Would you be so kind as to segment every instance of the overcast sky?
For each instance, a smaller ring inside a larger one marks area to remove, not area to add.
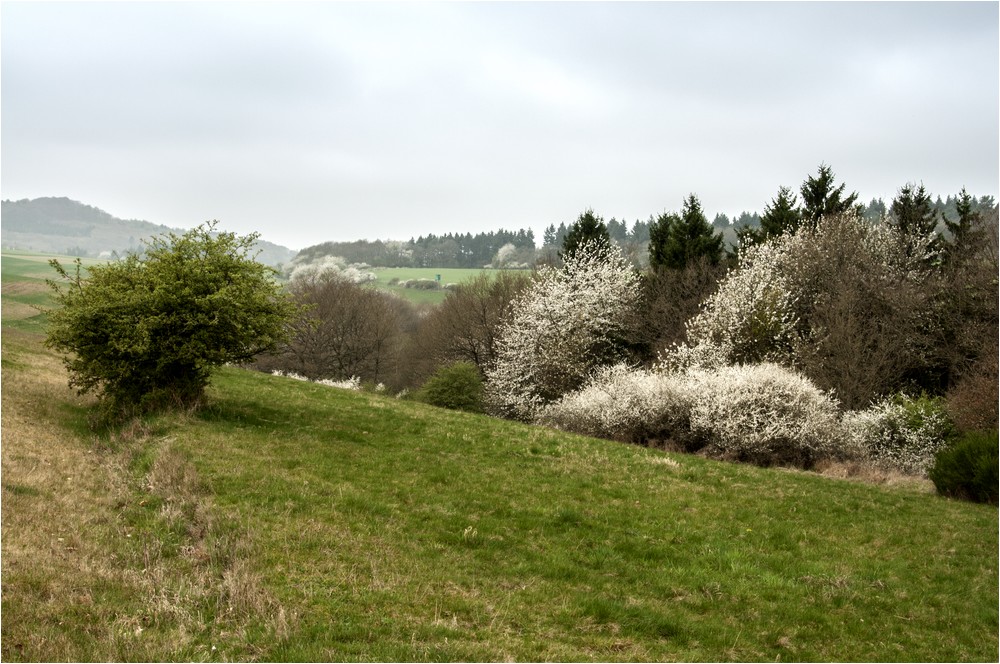
[[[997,196],[1000,135],[999,3],[659,3],[97,3],[1,3],[0,193],[5,200],[65,195],[114,214],[185,228],[215,217],[228,231],[251,232],[296,249],[328,240],[403,239],[422,234],[534,228],[538,241],[546,224],[572,221],[586,208],[630,222],[680,207],[686,194],[696,192],[709,216],[763,210],[782,184],[796,189],[823,161],[864,200],[890,198],[907,181],[922,182],[933,195],[956,194],[964,184],[972,194]]]

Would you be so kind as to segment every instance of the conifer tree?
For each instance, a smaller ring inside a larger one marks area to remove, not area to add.
[[[964,186],[956,199],[955,207],[958,218],[953,221],[945,218],[945,224],[952,235],[950,242],[946,244],[945,250],[950,260],[968,253],[975,241],[975,228],[982,214],[975,207],[976,199],[968,193]]]
[[[719,263],[723,253],[721,232],[717,235],[705,216],[698,198],[693,192],[686,198],[680,215],[666,214],[661,215],[650,229],[650,243],[649,247],[650,265],[654,268],[682,269],[691,262],[701,257],[706,257],[712,265]]]
[[[930,196],[922,184],[918,186],[912,183],[906,183],[892,201],[889,212],[890,222],[906,235],[917,234],[922,236],[927,235],[934,231],[937,224],[937,214]]]
[[[769,205],[765,205],[764,213],[760,218],[760,227],[744,226],[737,230],[737,234],[741,247],[745,247],[760,243],[772,237],[778,236],[788,230],[794,231],[801,223],[801,217],[799,212],[796,208],[796,197],[790,187],[779,187],[778,194]]]
[[[650,268],[657,270],[666,267],[668,262],[666,251],[670,241],[671,231],[673,226],[680,223],[679,217],[674,213],[665,212],[649,223],[648,231],[649,237],[648,251]]]
[[[902,187],[890,206],[888,221],[900,231],[908,246],[908,251],[912,251],[912,246],[920,243],[921,239],[932,235],[936,227],[938,215],[931,198],[922,184],[918,186],[912,183],[907,183]],[[931,245],[932,249],[939,249],[942,241],[940,236],[935,236]]]
[[[610,246],[610,238],[607,227],[602,218],[594,213],[593,209],[588,209],[580,215],[575,223],[571,225],[563,240],[563,250],[559,256],[565,261],[574,256],[577,250],[585,244],[596,243],[606,247]]]
[[[800,189],[802,200],[802,206],[800,213],[803,222],[813,225],[822,217],[850,211],[855,205],[858,196],[857,192],[853,192],[845,198],[844,194],[846,185],[842,183],[839,187],[834,187],[835,176],[830,166],[821,163],[816,177],[810,176],[804,181]]]

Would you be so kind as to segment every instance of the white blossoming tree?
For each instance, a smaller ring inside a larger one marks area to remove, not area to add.
[[[631,315],[638,298],[638,277],[618,247],[589,242],[576,250],[561,269],[543,268],[538,272],[535,281],[513,304],[511,317],[501,328],[498,336],[495,361],[486,371],[485,405],[493,414],[530,421],[542,406],[583,385],[595,369],[623,359],[625,352],[623,347],[629,336]]]
[[[824,216],[815,226],[807,225],[741,252],[739,266],[724,279],[718,290],[703,303],[702,311],[687,323],[688,343],[660,358],[662,364],[675,369],[704,365],[707,357],[711,366],[741,363],[774,362],[800,370],[822,389],[834,392],[848,407],[861,407],[882,394],[893,391],[912,367],[922,331],[921,319],[929,307],[929,291],[922,286],[928,276],[934,253],[932,236],[910,237],[889,224],[871,224],[853,215]]]

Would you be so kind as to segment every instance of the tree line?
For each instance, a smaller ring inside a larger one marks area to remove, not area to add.
[[[744,226],[736,251],[729,251],[693,192],[676,212],[663,212],[648,223],[647,268],[636,268],[599,215],[588,208],[568,228],[552,260],[535,270],[485,272],[449,293],[441,305],[417,307],[389,294],[344,278],[340,270],[307,270],[280,286],[247,253],[254,240],[213,233],[212,226],[158,241],[145,256],[93,268],[88,278],[55,265],[65,283],[53,283],[61,307],[50,315],[49,345],[64,353],[73,385],[98,392],[113,411],[130,413],[177,404],[200,404],[213,366],[246,361],[261,370],[331,381],[350,379],[392,392],[419,391],[457,363],[465,363],[480,382],[483,408],[494,415],[572,427],[587,421],[600,434],[649,444],[674,436],[680,445],[767,462],[812,464],[825,455],[856,455],[906,471],[926,472],[929,454],[940,447],[947,417],[964,431],[990,431],[997,427],[998,209],[986,209],[963,189],[954,199],[955,217],[942,216],[922,184],[903,184],[880,219],[868,221],[856,195],[824,163],[797,188],[781,187],[754,227]],[[764,417],[788,418],[778,439],[763,439],[747,428],[756,420],[731,407],[743,398]],[[608,420],[595,405],[620,388],[625,400],[608,405]],[[660,394],[652,411],[634,410],[653,394]],[[794,438],[820,420],[825,423],[801,440]],[[729,413],[735,430],[711,413]],[[843,446],[856,435],[858,449]],[[780,410],[792,402],[802,409]]]
[[[635,267],[646,268],[660,260],[678,261],[650,249],[650,242],[660,248],[670,225],[676,226],[671,246],[676,246],[682,232],[695,233],[691,241],[715,242],[703,227],[707,225],[723,238],[720,256],[736,255],[739,249],[799,227],[802,222],[813,223],[822,216],[849,211],[872,223],[921,215],[920,226],[939,230],[946,236],[972,214],[982,214],[994,209],[998,203],[991,195],[974,196],[963,190],[954,195],[932,197],[921,184],[905,183],[888,206],[882,198],[874,198],[866,204],[859,201],[857,192],[847,192],[845,184],[834,185],[835,175],[829,165],[821,164],[816,173],[805,180],[797,191],[783,185],[761,213],[744,211],[732,219],[723,213],[717,213],[710,223],[697,196],[692,194],[685,198],[680,211],[663,213],[630,223],[613,217],[606,221],[590,208],[573,222],[551,223],[543,230],[541,246],[536,246],[534,231],[529,229],[419,236],[406,241],[360,240],[348,242],[326,242],[303,249],[296,258],[300,262],[310,262],[325,256],[337,256],[349,264],[366,264],[373,267],[419,267],[474,268],[509,266],[526,267],[559,263],[561,251],[570,235],[580,233],[580,224],[591,225],[591,219],[600,223],[603,235],[619,246]]]
[[[513,250],[508,262],[533,266],[535,259],[535,242],[534,231],[530,229],[501,230],[477,233],[450,233],[442,235],[429,234],[405,241],[360,240],[349,242],[326,242],[303,249],[296,258],[300,261],[310,262],[325,256],[337,256],[352,264],[366,264],[373,267],[429,267],[452,268],[481,268],[491,266],[502,248],[509,247]]]

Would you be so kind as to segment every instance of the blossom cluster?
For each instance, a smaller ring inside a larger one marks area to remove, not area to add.
[[[635,306],[638,295],[638,277],[618,247],[594,243],[580,247],[561,269],[544,268],[539,271],[533,284],[513,303],[511,316],[499,330],[494,364],[486,372],[487,383],[484,397],[488,409],[495,414],[525,420],[531,420],[540,408],[582,385],[595,369],[620,359],[614,343],[627,333],[627,314]]]
[[[359,377],[355,376],[343,380],[323,379],[312,381],[308,378],[294,372],[276,369],[271,372],[274,376],[285,377],[300,381],[309,382],[335,388],[357,391],[361,389],[361,382]]]
[[[916,399],[904,394],[893,398],[884,399],[865,410],[847,412],[843,418],[845,433],[856,448],[869,462],[878,467],[895,470],[911,474],[925,475],[934,462],[935,455],[946,445],[953,428],[952,424],[943,407],[931,399]]]
[[[537,423],[589,435],[645,444],[654,441],[682,438],[689,429],[689,416],[695,397],[690,388],[690,384],[680,376],[631,367],[626,364],[617,364],[598,371],[584,387],[541,409],[536,418]]]
[[[337,279],[357,284],[369,283],[377,280],[377,275],[369,270],[369,266],[365,264],[347,264],[343,258],[336,256],[324,256],[311,262],[295,264],[294,260],[288,276],[290,281],[305,280],[317,281],[325,279]]]
[[[840,434],[837,403],[805,378],[779,365],[765,363],[753,365],[692,368],[682,372],[654,371],[617,365],[598,372],[584,387],[543,408],[537,416],[536,422],[581,433],[641,443],[668,441],[688,449],[703,449],[708,455],[763,464],[786,463],[806,466],[821,458],[847,455],[847,451],[839,448]]]

